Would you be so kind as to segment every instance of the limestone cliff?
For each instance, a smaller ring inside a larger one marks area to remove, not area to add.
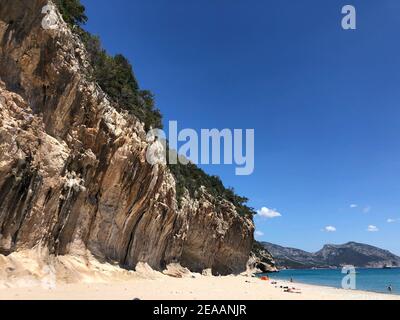
[[[143,125],[135,117],[117,111],[102,90],[86,76],[90,68],[84,45],[57,14],[58,26],[55,30],[42,28],[42,8],[47,4],[47,0],[0,0],[0,238],[0,254],[7,255],[16,251],[44,246],[54,255],[84,255],[88,251],[101,261],[111,262],[132,270],[138,262],[146,262],[152,267],[160,270],[170,263],[178,262],[195,272],[210,268],[217,274],[237,273],[245,270],[252,244],[254,227],[251,219],[239,215],[231,203],[224,201],[216,207],[212,198],[205,190],[197,201],[186,194],[178,208],[174,177],[165,166],[147,164],[145,157],[147,146]]]
[[[263,247],[261,243],[257,241],[254,241],[253,246],[248,263],[248,271],[255,273],[269,273],[278,271],[275,261],[273,257],[267,249]]]

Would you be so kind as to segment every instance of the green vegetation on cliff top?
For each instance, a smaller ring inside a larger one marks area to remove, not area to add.
[[[141,121],[145,124],[146,129],[153,128],[162,128],[162,116],[159,110],[155,106],[154,96],[150,91],[140,89],[131,65],[123,55],[119,54],[112,56],[108,54],[101,44],[100,38],[89,33],[82,28],[88,19],[85,13],[85,8],[80,2],[80,0],[54,0],[63,18],[73,29],[77,35],[79,35],[86,47],[93,70],[92,80],[97,82],[102,89],[116,104],[120,108],[126,110],[137,117]],[[179,164],[175,165],[169,165],[170,170],[175,177],[176,181],[176,192],[179,205],[186,188],[190,195],[195,198],[200,197],[199,190],[202,185],[216,200],[216,205],[218,205],[218,201],[224,199],[233,203],[240,215],[245,216],[252,217],[255,213],[253,209],[247,206],[248,199],[235,194],[234,190],[230,188],[225,188],[219,177],[206,174],[203,170],[192,164],[185,165]]]
[[[118,54],[114,56],[109,55],[103,48],[99,37],[92,35],[83,29],[82,25],[86,23],[88,19],[85,13],[85,7],[81,4],[79,0],[54,0],[59,9],[64,19],[80,37],[86,47],[93,70],[92,79],[96,81],[103,90],[116,104],[120,108],[126,110],[134,115],[145,124],[146,129],[162,127],[162,117],[160,111],[155,107],[154,96],[149,90],[141,90],[136,79],[131,65],[127,59],[122,55]]]

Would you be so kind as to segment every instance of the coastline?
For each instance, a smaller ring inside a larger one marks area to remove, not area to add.
[[[339,270],[340,268],[335,269],[333,268],[316,268],[314,269],[282,269],[275,273],[268,275],[272,280],[289,282],[289,279],[295,279],[296,283],[301,284],[326,287],[330,288],[343,289],[337,284],[340,284],[344,275],[343,272],[338,279],[336,274],[332,275],[331,271]],[[400,270],[400,267],[383,268],[373,267],[355,267],[357,278],[357,287],[356,291],[370,292],[375,293],[393,295],[400,295],[400,292],[392,290],[394,292],[390,293],[387,290],[389,283],[392,288],[399,288],[397,281],[398,274],[389,274],[389,278],[387,280],[387,284],[383,283],[382,279],[379,281],[380,276],[387,276],[387,273],[380,273],[381,271],[386,272],[388,270]],[[328,271],[327,275],[315,274],[314,272],[323,271]],[[325,276],[325,280],[321,281],[321,276]],[[315,282],[315,276],[320,280]],[[373,278],[378,277],[377,283]],[[306,274],[311,271],[314,274]],[[259,276],[267,275],[265,274],[260,274]],[[329,278],[332,281],[328,281]]]
[[[196,277],[176,278],[159,274],[155,277],[150,278],[134,275],[129,280],[105,282],[63,284],[59,284],[50,289],[39,286],[33,287],[8,288],[0,289],[0,300],[125,300],[132,300],[137,298],[143,300],[268,300],[400,300],[400,295],[341,289],[298,283],[291,283],[279,280],[264,281],[257,278],[242,276],[235,276],[217,277],[196,275]],[[296,288],[296,293],[285,292],[280,286],[285,287]],[[277,281],[276,285],[271,283]]]

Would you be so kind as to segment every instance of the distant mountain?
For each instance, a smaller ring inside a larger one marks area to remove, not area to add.
[[[333,245],[329,244],[324,246],[320,251],[313,253],[308,252],[298,249],[284,247],[270,243],[262,242],[263,247],[271,253],[279,269],[299,269],[322,268],[335,268],[347,265],[353,265],[356,267],[382,268],[387,267],[400,267],[400,258],[388,251],[372,246],[355,242],[351,242],[341,245]]]

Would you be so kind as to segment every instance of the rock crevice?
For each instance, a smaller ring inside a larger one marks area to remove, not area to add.
[[[54,255],[83,254],[89,250],[97,259],[115,263],[132,270],[138,262],[144,262],[156,269],[162,269],[169,263],[179,263],[193,271],[211,268],[215,274],[238,273],[245,270],[252,244],[254,227],[251,219],[239,215],[231,203],[225,202],[217,207],[206,192],[197,200],[186,194],[179,208],[176,199],[175,181],[167,167],[160,165],[153,166],[146,162],[147,143],[143,124],[132,116],[117,111],[102,90],[86,76],[89,67],[84,45],[61,19],[56,30],[44,30],[41,25],[43,17],[41,10],[48,2],[44,0],[0,0],[0,242],[0,253],[6,255],[15,251],[44,246]]]

